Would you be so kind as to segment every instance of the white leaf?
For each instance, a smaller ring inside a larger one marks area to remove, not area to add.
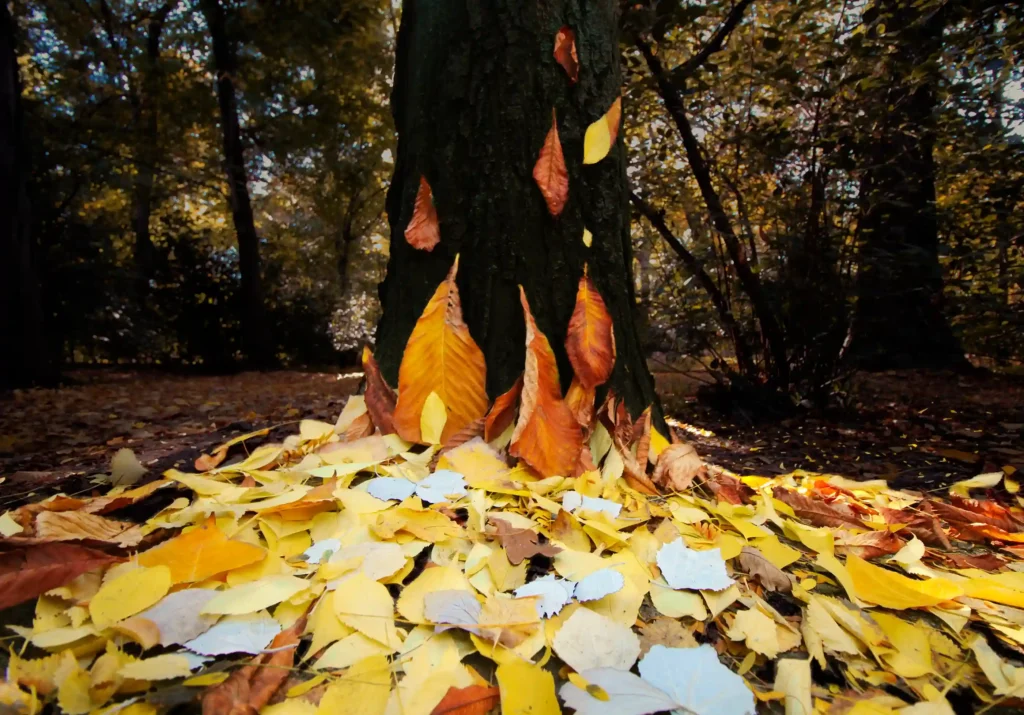
[[[431,592],[426,594],[424,598],[424,614],[426,619],[434,623],[460,627],[470,632],[479,634],[479,625],[482,609],[482,605],[470,591],[452,589]],[[448,629],[438,624],[436,630],[439,632]]]
[[[667,694],[630,672],[611,668],[597,668],[581,672],[582,677],[590,683],[601,687],[610,698],[606,701],[596,698],[571,683],[564,684],[560,691],[560,695],[567,706],[573,708],[578,715],[646,715],[650,713],[674,710],[679,707]]]
[[[582,606],[568,618],[556,634],[552,642],[554,650],[563,661],[578,672],[595,668],[607,667],[628,670],[639,656],[640,646],[638,637],[630,628]]]
[[[584,496],[573,490],[564,493],[562,499],[562,508],[571,513],[577,509],[600,512],[604,512],[613,518],[617,518],[621,511],[623,505],[607,499]]]
[[[416,491],[416,484],[408,479],[397,477],[381,477],[368,480],[365,484],[366,491],[372,496],[383,501],[397,500],[402,501],[411,496]]]
[[[168,595],[151,608],[138,615],[153,622],[160,631],[160,644],[165,646],[184,643],[197,637],[211,628],[219,619],[215,616],[201,614],[202,608],[219,592],[213,589],[186,589]]]
[[[920,561],[925,552],[925,545],[916,535],[896,553],[892,556],[891,560],[907,566],[913,565]]]
[[[132,450],[128,448],[121,448],[115,454],[111,462],[111,483],[115,486],[129,486],[134,484],[148,471],[146,467],[142,465]]]
[[[688,548],[681,537],[659,548],[656,558],[658,566],[668,584],[674,589],[722,591],[735,583],[727,574],[724,561],[718,548],[702,551],[696,551]]]
[[[594,572],[583,578],[576,584],[575,597],[578,601],[583,602],[597,600],[622,589],[625,582],[624,577],[621,572],[611,568],[606,568]]]
[[[185,647],[196,653],[214,656],[235,653],[257,654],[264,650],[276,635],[281,632],[282,626],[274,619],[264,613],[256,616],[228,617],[198,637],[185,643]]]
[[[339,539],[335,538],[329,538],[318,542],[309,547],[303,554],[304,559],[309,563],[314,564],[319,564],[325,555],[333,554],[341,548],[341,543]]]
[[[463,475],[449,470],[438,470],[417,484],[415,490],[417,496],[425,502],[433,504],[450,501],[449,497],[459,497],[467,494],[467,486]]]
[[[748,689],[743,678],[722,664],[712,646],[706,644],[696,648],[669,648],[656,644],[639,663],[640,676],[650,684],[663,691],[681,707],[694,715],[753,715],[755,709],[753,693]]]
[[[539,615],[544,618],[556,615],[572,598],[575,584],[570,581],[557,578],[553,575],[548,575],[524,585],[514,591],[517,598],[540,596],[536,604]]]

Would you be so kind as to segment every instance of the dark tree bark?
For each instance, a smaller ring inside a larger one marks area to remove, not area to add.
[[[945,10],[924,12],[915,3],[887,0],[879,4],[879,19],[897,36],[895,49],[885,57],[887,84],[864,97],[865,109],[878,119],[860,162],[864,168],[861,184],[860,252],[857,291],[850,356],[859,366],[877,369],[897,367],[965,367],[964,353],[943,312],[943,285],[935,201],[935,164],[933,156],[936,128],[936,85],[940,71],[938,60],[945,21]]]
[[[0,381],[0,389],[52,381],[56,376],[56,367],[46,339],[38,267],[37,246],[31,230],[31,216],[28,186],[29,155],[25,133],[16,47],[15,23],[5,2],[0,7],[0,297]]]
[[[460,253],[458,280],[466,322],[486,357],[488,391],[493,398],[511,386],[525,367],[525,328],[516,285],[523,286],[539,326],[555,350],[564,388],[573,375],[563,345],[584,263],[613,316],[618,358],[608,387],[624,398],[634,416],[657,399],[636,331],[625,151],[620,138],[604,160],[586,167],[582,163],[586,127],[603,116],[620,93],[617,3],[571,0],[543,3],[496,0],[484,3],[405,0],[401,19],[392,107],[399,136],[395,173],[386,204],[393,235],[387,276],[379,289],[384,311],[377,331],[377,355],[385,376],[394,384],[405,345],[417,317]],[[569,199],[560,217],[552,218],[531,173],[552,122],[554,109],[569,176]],[[431,185],[441,228],[441,243],[430,252],[413,249],[404,238],[422,173]],[[580,65],[579,82],[574,86],[553,57],[554,37],[564,24],[574,29]],[[584,225],[594,234],[591,249],[582,244]]]
[[[147,33],[147,43],[140,90],[134,108],[134,117],[137,140],[135,161],[136,169],[133,191],[132,222],[135,239],[135,251],[134,256],[137,274],[137,283],[140,295],[145,295],[154,269],[155,251],[151,236],[150,221],[152,209],[154,178],[160,155],[158,128],[161,84],[160,43],[162,32],[168,16],[178,1],[169,0],[150,17]]]
[[[201,8],[207,22],[212,44],[217,94],[223,137],[223,147],[233,220],[238,240],[239,266],[241,277],[241,316],[244,348],[247,360],[254,365],[265,365],[273,361],[269,327],[266,323],[260,272],[259,239],[255,226],[248,187],[235,86],[235,77],[238,71],[237,42],[228,27],[228,18],[221,0],[200,0]]]

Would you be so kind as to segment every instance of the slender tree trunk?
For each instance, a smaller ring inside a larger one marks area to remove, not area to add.
[[[201,0],[201,7],[209,29],[212,44],[217,93],[223,137],[223,147],[233,220],[238,240],[239,266],[241,277],[241,290],[243,345],[248,361],[256,366],[265,365],[273,361],[269,327],[266,323],[260,272],[259,237],[256,231],[247,182],[247,177],[234,80],[238,69],[237,44],[228,27],[228,19],[221,0]]]
[[[0,345],[0,389],[52,381],[56,376],[56,366],[46,341],[38,266],[37,246],[32,235],[28,186],[29,156],[24,128],[21,89],[16,51],[16,35],[15,24],[6,3],[0,3]]]
[[[160,51],[160,39],[167,17],[176,5],[178,0],[169,0],[150,17],[147,35],[147,44],[140,91],[135,116],[137,142],[136,147],[136,171],[133,190],[132,223],[135,239],[135,260],[138,291],[141,297],[148,293],[148,285],[153,273],[155,258],[155,249],[152,241],[150,223],[155,172],[160,157],[158,127],[161,84]]]
[[[395,172],[386,203],[393,235],[387,277],[379,289],[384,312],[377,331],[377,355],[385,376],[394,383],[408,336],[428,299],[460,253],[459,284],[466,323],[487,358],[487,388],[492,397],[508,389],[524,369],[525,329],[517,285],[523,286],[538,324],[556,352],[563,388],[572,376],[563,343],[585,263],[614,320],[618,360],[608,386],[624,399],[634,416],[657,399],[636,330],[625,154],[620,137],[608,156],[596,164],[583,166],[583,139],[587,126],[604,115],[620,93],[617,3],[567,0],[539,3],[504,0],[465,3],[405,0],[399,36],[392,107],[399,138]],[[568,200],[560,216],[553,219],[533,178],[533,168],[552,124],[553,107],[570,180]],[[422,174],[430,182],[441,227],[441,243],[430,252],[414,249],[404,239]],[[578,83],[574,85],[553,57],[554,37],[564,24],[574,29],[580,64]],[[592,248],[581,242],[585,225],[593,234]]]
[[[879,119],[860,162],[866,167],[861,180],[860,263],[857,278],[857,299],[850,356],[863,367],[882,369],[896,367],[961,367],[967,364],[963,351],[943,313],[943,278],[938,254],[939,242],[935,200],[935,164],[933,156],[936,128],[936,84],[939,71],[937,55],[941,50],[945,14],[941,9],[926,16],[914,3],[886,0],[877,6],[889,32],[897,35],[895,51],[886,56],[888,85],[865,97],[865,105]]]

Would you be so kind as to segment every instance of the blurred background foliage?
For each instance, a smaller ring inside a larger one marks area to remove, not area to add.
[[[654,362],[699,367],[722,382],[821,395],[848,366],[954,365],[945,347],[990,366],[1015,366],[1024,358],[1024,106],[1024,20],[1019,4],[980,0],[654,0],[623,5],[624,120],[631,179],[638,321]],[[242,272],[223,147],[224,116],[217,92],[226,76],[232,84],[259,256],[261,318],[271,343],[260,365],[322,366],[353,362],[357,347],[372,341],[390,233],[382,210],[396,143],[387,102],[400,4],[387,0],[16,0],[13,5],[31,171],[32,214],[48,339],[62,363],[132,363],[228,370],[247,363]],[[211,13],[219,13],[237,65],[226,73],[213,53]]]

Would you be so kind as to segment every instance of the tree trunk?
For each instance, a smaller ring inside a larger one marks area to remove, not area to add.
[[[405,0],[398,42],[392,107],[399,136],[396,166],[386,205],[393,234],[387,276],[379,289],[384,312],[377,331],[377,355],[385,376],[394,384],[407,339],[424,306],[460,253],[458,280],[466,322],[487,359],[487,388],[492,398],[508,389],[524,370],[525,330],[517,285],[523,286],[538,324],[555,350],[563,388],[573,376],[563,344],[585,263],[613,319],[618,358],[608,386],[624,399],[634,416],[657,399],[636,331],[625,151],[620,137],[607,157],[593,165],[583,166],[583,140],[586,127],[603,116],[621,92],[617,3],[570,0],[539,4],[500,0],[483,3]],[[531,173],[552,124],[553,107],[570,180],[568,200],[559,218],[552,217]],[[414,249],[404,238],[422,173],[431,185],[441,228],[441,243],[430,252]],[[553,56],[555,36],[564,24],[574,30],[580,63],[578,83],[574,85]],[[594,235],[591,249],[581,241],[585,225]]]
[[[133,190],[132,223],[135,239],[135,258],[138,292],[143,297],[148,291],[148,285],[154,269],[155,251],[151,236],[150,222],[155,171],[159,156],[158,116],[161,86],[160,51],[160,39],[167,17],[178,1],[169,0],[150,17],[147,35],[147,48],[142,75],[141,89],[135,113],[136,145],[136,171]]]
[[[897,47],[885,60],[889,83],[865,98],[869,112],[879,119],[860,161],[864,169],[861,185],[860,253],[851,358],[861,366],[876,369],[899,367],[963,367],[967,362],[943,312],[943,277],[938,255],[939,243],[935,201],[935,164],[933,156],[936,128],[936,84],[940,70],[937,55],[941,51],[944,17],[942,9],[927,16],[912,3],[888,0],[879,5],[879,20],[897,35]]]
[[[258,366],[272,362],[272,347],[264,310],[260,271],[259,238],[256,231],[248,188],[234,80],[238,67],[236,41],[229,32],[226,14],[220,0],[201,0],[201,6],[208,25],[212,44],[217,93],[223,137],[223,147],[233,220],[238,240],[239,266],[241,277],[241,311],[244,351],[249,362]]]
[[[29,156],[24,130],[17,56],[15,24],[5,2],[0,7],[0,297],[0,342],[4,347],[0,352],[0,389],[53,381],[56,376],[56,368],[46,340],[38,268],[37,248],[31,230],[31,217],[28,188]]]

